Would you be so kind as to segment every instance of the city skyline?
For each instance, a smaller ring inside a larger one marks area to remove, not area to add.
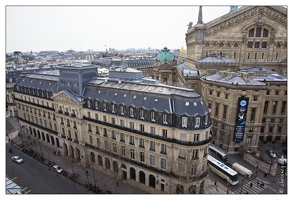
[[[17,51],[27,52],[31,51],[36,52],[46,50],[50,50],[65,51],[70,49],[78,51],[86,51],[90,49],[94,51],[104,51],[110,48],[121,50],[132,48],[140,49],[147,48],[161,49],[165,47],[172,49],[179,49],[182,47],[186,50],[185,37],[189,22],[197,23],[198,17],[199,6],[6,6],[6,53]],[[230,12],[230,6],[202,6],[203,22],[206,23]]]

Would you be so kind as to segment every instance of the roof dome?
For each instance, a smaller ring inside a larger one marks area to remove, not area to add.
[[[173,52],[172,54],[169,49],[166,48],[168,47],[164,47],[164,49],[163,49],[158,53],[157,58],[160,62],[163,62],[165,59],[169,62],[171,62],[174,58]]]

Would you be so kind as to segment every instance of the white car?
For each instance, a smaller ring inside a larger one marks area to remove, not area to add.
[[[13,161],[19,163],[23,163],[24,161],[21,157],[17,156],[13,156],[12,159]]]
[[[53,165],[55,166],[52,166],[52,170],[55,172],[60,173],[64,170],[63,169],[57,165]]]
[[[281,158],[278,158],[278,164],[283,165],[287,165],[287,159],[282,156]]]

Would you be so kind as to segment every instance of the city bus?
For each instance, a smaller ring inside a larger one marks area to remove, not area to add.
[[[220,159],[222,162],[227,163],[228,161],[228,154],[223,151],[222,149],[218,148],[212,144],[209,144],[209,154]]]
[[[208,155],[208,161],[210,169],[219,176],[225,180],[226,180],[226,182],[232,185],[236,185],[239,181],[239,176],[237,172],[227,166],[223,163],[216,159],[210,155]]]

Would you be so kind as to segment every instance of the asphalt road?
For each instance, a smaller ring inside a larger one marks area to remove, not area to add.
[[[11,178],[18,177],[14,181],[19,185],[23,187],[23,188],[27,187],[27,190],[30,190],[29,194],[88,194],[91,192],[86,191],[83,187],[71,181],[62,175],[58,174],[54,172],[44,164],[40,163],[36,160],[29,156],[23,153],[19,150],[13,147],[13,153],[8,153],[9,144],[7,144],[6,155],[6,174]],[[19,164],[12,161],[11,156],[18,155],[24,159],[24,163]]]

